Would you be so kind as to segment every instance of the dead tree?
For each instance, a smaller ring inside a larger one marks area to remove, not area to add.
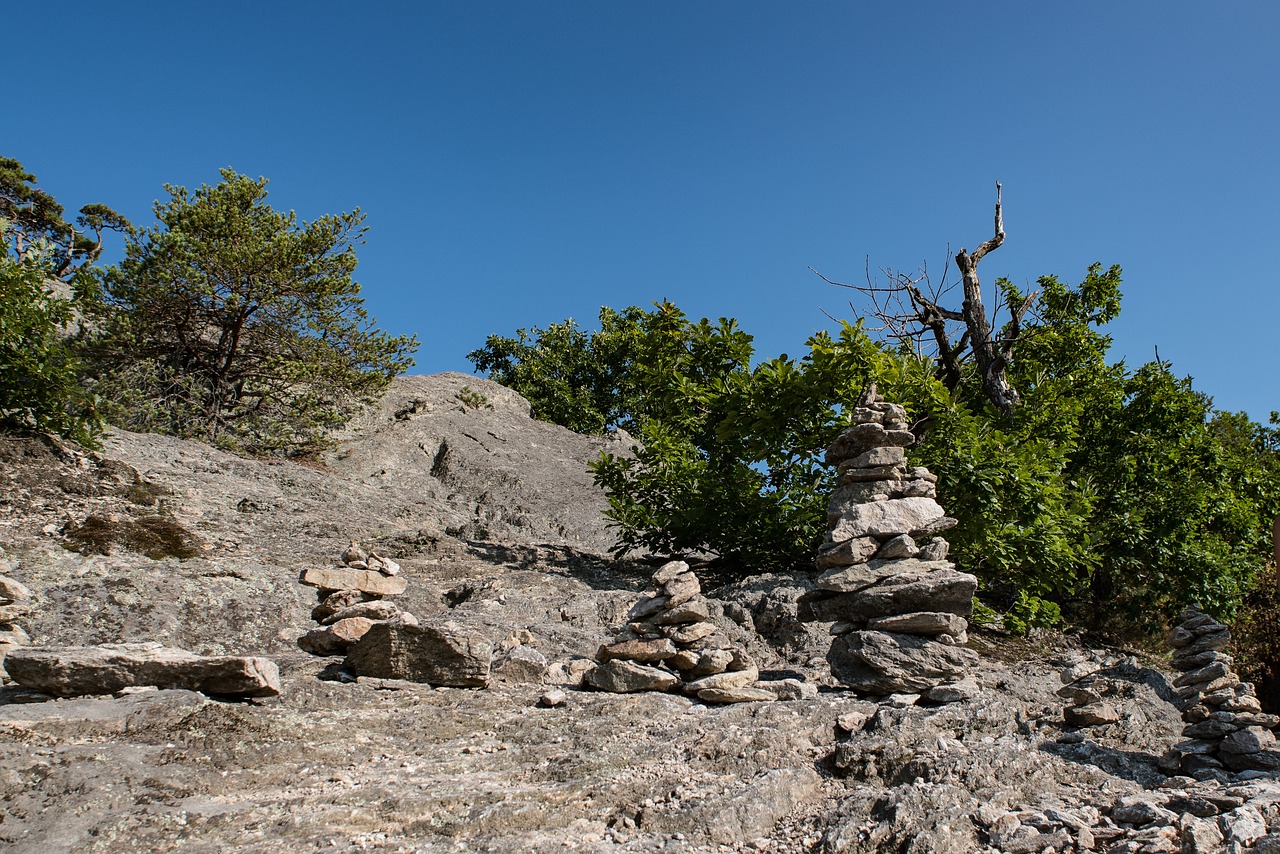
[[[985,306],[977,267],[984,256],[1003,245],[1005,234],[1002,213],[1001,185],[998,181],[993,237],[983,242],[972,254],[963,248],[953,257],[960,275],[959,281],[948,281],[948,266],[944,266],[942,279],[935,284],[924,267],[915,276],[883,269],[887,284],[872,280],[868,269],[865,286],[835,282],[818,273],[828,283],[856,290],[868,298],[872,306],[870,314],[881,324],[873,329],[895,344],[920,352],[926,352],[936,361],[938,379],[954,390],[962,380],[965,363],[971,360],[980,374],[985,397],[1004,415],[1011,415],[1021,398],[1006,376],[1014,345],[1023,329],[1023,323],[1038,294],[1022,295],[1012,288],[998,288],[990,314]],[[959,311],[944,307],[941,302],[957,284],[962,287],[963,301]],[[1001,311],[1007,309],[1009,319],[997,329],[996,324]]]

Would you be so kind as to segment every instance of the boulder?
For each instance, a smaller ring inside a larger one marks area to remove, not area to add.
[[[835,639],[828,657],[834,677],[850,688],[874,694],[919,693],[939,685],[959,681],[978,661],[978,655],[966,648],[941,644],[919,636],[875,631],[855,631]]]
[[[300,649],[314,655],[342,655],[366,633],[374,623],[368,618],[356,616],[340,620],[330,625],[311,630],[296,641]]]
[[[832,526],[831,539],[836,541],[865,536],[894,536],[900,534],[909,534],[928,529],[930,524],[945,517],[944,509],[933,498],[909,497],[875,502],[846,505],[838,504],[833,501],[828,511],[828,523]]]
[[[521,643],[501,657],[492,667],[492,677],[496,680],[511,684],[540,685],[547,681],[550,667],[548,660],[539,650]]]
[[[615,693],[631,693],[645,691],[668,691],[677,686],[680,680],[673,674],[665,670],[620,659],[614,659],[600,665],[587,673],[585,683],[600,690]]]
[[[1120,718],[1119,713],[1114,706],[1106,702],[1095,702],[1084,705],[1069,707],[1064,710],[1064,719],[1068,725],[1079,727],[1094,727],[1117,722]]]
[[[493,643],[477,632],[449,623],[430,625],[408,625],[401,623],[375,623],[348,652],[345,669],[360,676],[398,679],[454,687],[483,687],[488,684],[493,653]]]
[[[375,571],[336,567],[327,568],[311,567],[303,571],[300,583],[326,590],[340,591],[353,590],[383,596],[394,596],[403,593],[408,586],[405,578],[398,576],[391,577]]]
[[[184,650],[167,648],[157,642],[100,645],[91,647],[17,647],[5,654],[4,665],[11,678],[24,687],[57,697],[110,694],[135,686],[187,689],[209,694],[255,697],[275,696],[282,693],[278,669],[271,659],[260,657],[219,656],[203,657]]]
[[[311,617],[315,622],[324,624],[327,618],[343,609],[362,602],[373,601],[376,597],[372,594],[367,594],[357,590],[341,590],[323,596],[322,601],[311,611]]]
[[[844,620],[853,622],[906,613],[927,611],[951,613],[967,619],[971,615],[973,598],[978,583],[975,576],[950,569],[938,569],[933,571],[911,572],[884,578],[861,590],[821,599],[813,596],[802,601],[807,616],[817,620]]]

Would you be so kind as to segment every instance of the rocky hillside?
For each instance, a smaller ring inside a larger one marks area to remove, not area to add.
[[[589,438],[529,419],[528,403],[509,390],[472,376],[447,374],[399,378],[381,404],[348,426],[327,458],[314,464],[239,458],[190,441],[117,432],[93,455],[48,439],[0,437],[0,572],[31,591],[17,623],[32,645],[59,646],[150,640],[204,654],[270,655],[281,667],[282,695],[234,703],[179,689],[47,701],[13,685],[0,688],[0,848],[16,851],[548,851],[568,848],[589,851],[1280,851],[1280,781],[1269,771],[1181,773],[1164,754],[1185,736],[1169,665],[1057,636],[1030,642],[970,631],[981,692],[971,701],[926,707],[909,697],[859,698],[830,677],[830,623],[802,621],[799,603],[814,587],[806,573],[761,576],[709,592],[709,621],[773,679],[800,679],[819,690],[798,700],[713,705],[676,693],[612,694],[581,689],[583,667],[626,621],[654,566],[610,559],[604,502],[585,466],[603,450],[626,452],[627,437]],[[333,565],[352,539],[398,563],[407,588],[395,601],[424,624],[452,626],[487,638],[495,653],[487,688],[466,689],[349,675],[338,658],[307,655],[295,642],[312,629],[316,590],[298,582],[302,570]],[[1093,722],[1063,716],[1080,690],[1096,694],[1115,714]]]

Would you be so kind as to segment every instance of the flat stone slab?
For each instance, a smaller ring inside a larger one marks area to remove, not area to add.
[[[323,568],[319,567],[310,567],[302,572],[301,583],[324,590],[353,590],[383,596],[392,596],[402,594],[407,589],[407,581],[401,576],[387,576],[375,571],[353,569],[342,567]]]
[[[700,690],[697,695],[700,700],[711,703],[726,704],[748,702],[770,702],[779,699],[772,691],[750,687],[741,687],[739,688],[711,688]]]
[[[976,653],[966,648],[942,644],[919,636],[876,631],[856,631],[835,639],[828,657],[834,676],[846,686],[872,694],[921,693],[937,686],[960,681],[979,660]]]
[[[946,512],[934,499],[923,497],[910,497],[867,503],[851,503],[847,505],[838,505],[834,501],[828,509],[829,523],[832,527],[831,540],[838,541],[857,537],[872,536],[880,537],[914,533],[928,530],[931,523],[944,517]]]
[[[585,680],[586,684],[597,689],[613,693],[631,693],[643,691],[668,691],[677,686],[680,681],[675,675],[662,669],[620,659],[615,659],[604,663],[587,673]]]
[[[872,560],[866,563],[833,569],[825,573],[816,580],[815,585],[818,589],[843,593],[862,590],[888,578],[910,574],[916,575],[939,571],[954,569],[954,564],[947,561],[924,561],[913,558],[905,558],[896,560]]]
[[[133,686],[153,686],[164,689],[186,689],[208,694],[260,697],[280,695],[281,685],[277,665],[269,658],[228,656],[203,657],[184,650],[165,647],[157,643],[124,643],[87,647],[17,647],[6,654],[4,664],[11,678],[24,687],[58,697],[109,694]]]

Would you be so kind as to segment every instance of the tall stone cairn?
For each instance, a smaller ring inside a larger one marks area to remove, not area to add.
[[[314,567],[305,569],[300,580],[303,584],[318,588],[318,603],[310,614],[319,626],[298,638],[297,643],[302,650],[317,656],[343,655],[365,635],[375,624],[394,621],[400,624],[417,625],[417,619],[410,613],[403,611],[388,599],[404,592],[407,586],[398,563],[391,559],[365,550],[353,540],[341,556],[341,564],[328,568]]]
[[[698,580],[685,561],[671,561],[659,568],[652,577],[653,587],[629,610],[626,623],[610,643],[601,646],[596,657],[597,665],[585,674],[585,686],[614,693],[630,693],[643,691],[682,692],[709,703],[730,703],[801,699],[817,695],[817,686],[794,679],[760,681],[760,671],[755,661],[743,650],[735,646],[711,620],[711,611]]]
[[[975,576],[960,572],[946,558],[950,546],[938,533],[956,524],[936,501],[936,476],[923,467],[909,467],[904,450],[914,442],[903,407],[883,400],[872,383],[853,412],[853,423],[826,451],[826,462],[836,467],[838,480],[828,506],[828,535],[816,558],[816,567],[824,571],[815,584],[820,592],[811,603],[813,619],[835,621],[831,631],[837,635],[829,656],[833,675],[845,685],[867,695],[918,694],[932,701],[945,702],[971,698],[978,688],[966,675],[977,662],[976,654],[963,646],[977,584]]]
[[[5,574],[12,570],[12,565],[4,556],[4,552],[0,548],[0,685],[6,684],[9,680],[3,665],[4,656],[8,650],[27,645],[31,639],[17,621],[27,616],[32,612],[31,593],[23,584]]]
[[[1181,674],[1173,683],[1178,696],[1185,704],[1182,716],[1187,725],[1182,733],[1188,740],[1173,747],[1171,754],[1178,760],[1183,773],[1200,777],[1216,776],[1224,771],[1280,771],[1280,751],[1275,732],[1280,723],[1280,717],[1263,713],[1252,684],[1241,680],[1232,667],[1232,658],[1222,651],[1231,640],[1227,627],[1193,606],[1182,613],[1167,642],[1175,649],[1171,664]]]

